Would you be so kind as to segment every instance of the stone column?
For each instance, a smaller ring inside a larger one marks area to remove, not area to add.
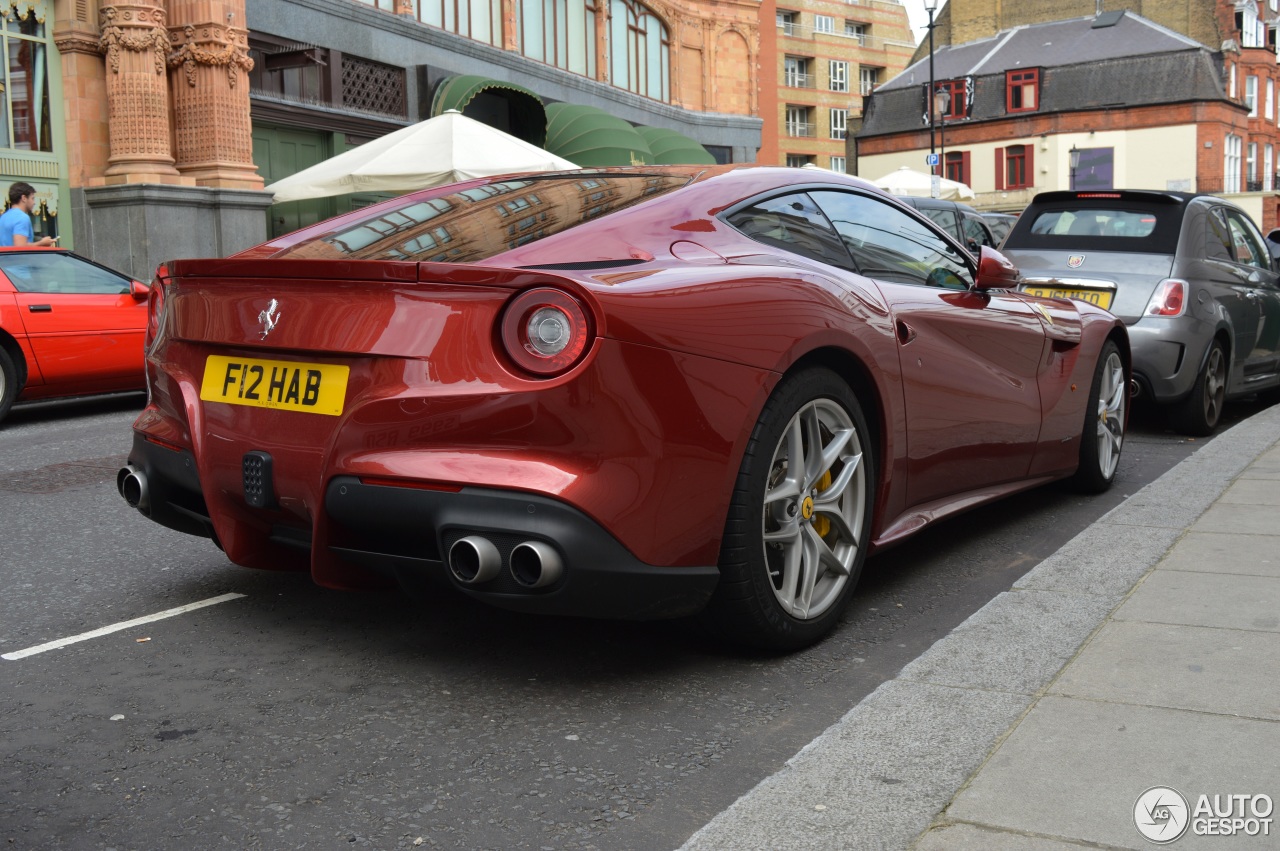
[[[174,104],[176,169],[200,186],[261,190],[264,182],[253,162],[248,73],[254,66],[248,55],[248,30],[236,24],[244,20],[245,0],[169,0],[170,15],[169,38],[172,48],[168,59]]]
[[[168,88],[166,65],[169,49],[164,10],[157,4],[162,1],[135,0],[103,6],[100,12],[102,28],[99,45],[106,58],[109,157],[104,182],[111,183],[157,182],[162,183],[182,182],[171,155]]]

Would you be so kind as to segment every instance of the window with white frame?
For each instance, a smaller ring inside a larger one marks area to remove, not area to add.
[[[856,38],[860,46],[865,46],[867,41],[869,25],[850,21],[845,21],[845,25],[844,34],[849,37]],[[1280,2],[1280,0],[1274,0],[1274,2]]]
[[[880,73],[881,69],[876,67],[860,66],[860,94],[864,96],[869,95],[879,83]]]
[[[847,61],[835,60],[829,60],[829,90],[835,92],[849,92],[848,74],[849,64]]]
[[[1264,117],[1269,120],[1274,117],[1275,97],[1275,87],[1273,79],[1267,79],[1265,91],[1266,95],[1264,105]]]
[[[1224,181],[1223,190],[1227,193],[1236,193],[1240,192],[1241,174],[1241,162],[1242,138],[1233,134],[1228,134],[1224,141]]]
[[[830,139],[842,140],[847,138],[847,126],[848,110],[844,108],[830,108]]]
[[[813,76],[810,71],[811,61],[808,57],[786,56],[784,60],[784,83],[787,87],[814,88]]]
[[[830,170],[847,174],[846,157],[840,156],[832,156],[830,159]]]
[[[1249,108],[1249,117],[1256,117],[1258,113],[1258,77],[1254,75],[1247,75],[1245,85],[1245,103]]]
[[[1247,145],[1246,152],[1246,182],[1245,191],[1260,191],[1260,183],[1257,177],[1257,170],[1258,164],[1257,160],[1258,146],[1257,142],[1251,142]]]
[[[1256,5],[1252,3],[1237,5],[1236,16],[1236,23],[1240,32],[1241,46],[1246,48],[1267,46],[1266,31],[1265,23],[1258,18]]]
[[[812,162],[812,157],[807,155],[786,154],[786,163],[787,167],[800,168]]]
[[[1263,158],[1262,191],[1271,191],[1274,185],[1273,148],[1272,144],[1266,144],[1263,150]]]
[[[776,13],[776,22],[778,27],[783,30],[784,35],[791,36],[795,35],[796,28],[798,23],[798,12],[778,10]]]
[[[1229,98],[1234,99],[1237,97],[1236,93],[1237,89],[1236,84],[1236,65],[1231,63],[1229,71],[1229,89],[1228,94]]]
[[[822,33],[835,33],[835,17],[824,15],[815,15],[815,32]]]
[[[799,106],[787,105],[786,110],[786,132],[788,136],[797,137],[811,137],[815,136],[813,124],[810,119],[811,108],[806,106]]]

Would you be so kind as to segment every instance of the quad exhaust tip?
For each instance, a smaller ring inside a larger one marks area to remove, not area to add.
[[[560,577],[563,571],[563,563],[557,551],[551,545],[537,541],[526,541],[513,548],[510,555],[510,569],[513,576],[520,585],[529,588],[541,588],[555,583]]]
[[[479,536],[468,536],[457,541],[449,549],[448,560],[450,571],[459,582],[468,585],[480,584],[491,580],[497,576],[501,568],[501,556],[495,545],[487,539]]]
[[[131,465],[126,465],[117,472],[117,487],[120,494],[130,506],[139,510],[144,514],[149,514],[150,504],[149,489],[145,472]]]

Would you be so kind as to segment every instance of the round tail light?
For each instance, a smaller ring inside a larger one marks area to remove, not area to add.
[[[564,372],[577,363],[586,352],[590,338],[590,330],[586,313],[577,300],[563,291],[549,288],[537,288],[520,293],[508,305],[502,317],[501,334],[505,349],[517,366],[535,375],[548,376]]]
[[[1158,285],[1151,298],[1144,313],[1151,316],[1175,317],[1181,315],[1185,312],[1187,292],[1187,283],[1179,279],[1165,279]]]

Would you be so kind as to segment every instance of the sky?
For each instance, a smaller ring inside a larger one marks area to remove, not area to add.
[[[927,35],[928,14],[925,9],[923,0],[898,0],[906,8],[914,40],[918,45]],[[939,0],[938,6],[939,10],[945,5],[944,0]]]

